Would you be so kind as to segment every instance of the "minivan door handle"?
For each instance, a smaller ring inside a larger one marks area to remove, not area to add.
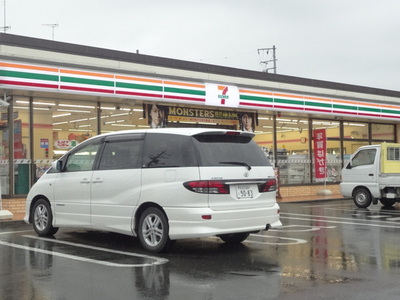
[[[370,173],[371,174],[367,174],[370,176],[374,176],[374,174]]]
[[[80,183],[85,184],[89,184],[91,181],[86,178],[85,178],[81,181],[80,182]]]
[[[91,182],[95,183],[103,183],[103,180],[100,178],[97,178]]]

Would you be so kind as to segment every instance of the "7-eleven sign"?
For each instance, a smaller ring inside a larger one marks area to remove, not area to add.
[[[239,103],[239,91],[238,87],[229,85],[220,85],[216,84],[206,83],[206,105],[219,106],[234,107],[238,107]]]

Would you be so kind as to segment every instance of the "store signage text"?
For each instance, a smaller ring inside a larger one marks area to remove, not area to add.
[[[326,130],[324,129],[317,129],[313,131],[314,156],[315,174],[315,178],[318,179],[325,179],[326,177]]]
[[[76,146],[79,143],[75,140],[56,140],[54,144],[54,147],[57,149],[70,149]]]
[[[169,110],[168,114],[169,116],[190,117],[200,118],[221,119],[226,119],[237,120],[239,115],[235,112],[223,111],[217,110],[199,109],[195,108],[173,107],[169,107],[168,112]]]

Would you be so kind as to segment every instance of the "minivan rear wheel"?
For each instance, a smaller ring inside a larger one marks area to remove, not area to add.
[[[32,219],[35,232],[40,236],[52,236],[58,231],[58,227],[53,227],[52,224],[53,218],[51,208],[49,202],[44,199],[39,199],[34,205],[33,210],[33,214]]]
[[[169,228],[168,221],[164,213],[158,208],[154,207],[150,207],[145,210],[141,215],[139,220],[138,229],[138,236],[142,246],[147,251],[155,253],[165,251],[170,241],[169,236]]]
[[[218,236],[222,239],[222,240],[228,244],[238,244],[242,242],[247,239],[247,237],[251,234],[247,232],[243,232],[245,233],[241,233],[223,234]]]

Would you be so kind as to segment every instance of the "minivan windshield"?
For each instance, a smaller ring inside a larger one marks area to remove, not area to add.
[[[208,134],[206,135],[196,135],[193,140],[199,154],[199,162],[201,166],[226,166],[230,165],[234,166],[241,165],[253,167],[254,166],[272,166],[269,160],[256,143],[249,136],[231,135],[224,135],[218,134],[214,135]]]

